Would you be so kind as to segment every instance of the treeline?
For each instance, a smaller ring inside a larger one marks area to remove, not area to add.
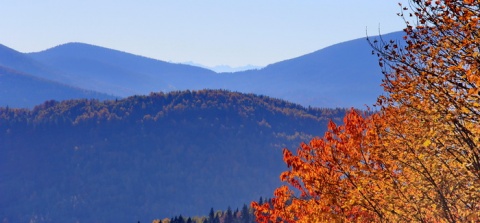
[[[152,93],[147,96],[133,96],[123,100],[117,100],[103,101],[83,99],[77,100],[68,100],[60,102],[52,100],[37,106],[32,110],[24,109],[18,109],[0,108],[0,120],[4,126],[16,123],[21,123],[30,125],[49,124],[71,124],[75,125],[87,122],[105,122],[117,120],[134,120],[138,122],[153,120],[157,121],[166,117],[182,116],[186,112],[197,112],[199,116],[217,116],[223,114],[227,111],[233,111],[242,117],[259,116],[267,114],[280,115],[290,115],[298,119],[306,118],[316,120],[325,120],[340,113],[345,113],[345,109],[341,108],[334,109],[328,108],[306,108],[299,105],[282,100],[260,95],[238,93],[224,90],[209,90],[191,91],[187,90],[167,93]],[[219,111],[211,114],[212,109]],[[201,111],[209,111],[204,113]]]
[[[171,219],[166,218],[162,220],[158,219],[155,220],[151,223],[255,223],[255,217],[252,209],[244,203],[243,208],[232,210],[229,206],[226,211],[215,211],[211,208],[208,216],[198,217],[184,217],[181,215],[170,218]],[[262,198],[260,198],[260,202],[262,202]]]

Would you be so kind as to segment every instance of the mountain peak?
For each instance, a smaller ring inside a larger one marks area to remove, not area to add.
[[[43,54],[61,54],[64,56],[66,56],[70,54],[75,54],[78,56],[86,54],[89,55],[97,53],[103,53],[107,52],[114,53],[123,53],[133,55],[129,53],[96,45],[79,42],[69,42],[67,43],[61,44],[41,51],[29,53],[30,55]]]

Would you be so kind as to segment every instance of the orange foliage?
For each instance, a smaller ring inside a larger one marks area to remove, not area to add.
[[[378,187],[374,181],[364,181],[375,172],[383,170],[382,165],[371,152],[372,146],[364,140],[370,136],[375,138],[376,134],[370,134],[366,130],[370,122],[353,110],[344,118],[345,126],[337,126],[331,121],[328,126],[328,130],[323,138],[314,138],[308,145],[303,143],[294,156],[289,150],[284,149],[284,160],[291,169],[281,174],[281,180],[287,182],[296,189],[298,194],[284,185],[275,191],[275,197],[272,202],[261,205],[253,203],[259,222],[275,222],[279,219],[289,222],[312,222],[325,221],[329,222],[333,219],[340,221],[358,219],[369,221],[376,219],[376,215],[378,202],[374,199],[362,199],[372,196],[372,189]]]
[[[260,205],[253,202],[258,222],[480,222],[480,88],[480,47],[480,1],[452,0],[439,1],[423,0],[411,0],[411,9],[401,6],[403,11],[400,15],[406,20],[405,38],[406,47],[395,41],[371,43],[377,53],[385,77],[383,85],[388,95],[379,97],[380,111],[368,117],[364,117],[353,110],[345,116],[344,125],[337,126],[331,121],[323,138],[315,138],[308,144],[302,144],[295,154],[285,148],[284,159],[289,168],[279,177],[290,186],[282,186],[276,190],[272,202]],[[413,26],[409,20],[410,16],[416,22]]]

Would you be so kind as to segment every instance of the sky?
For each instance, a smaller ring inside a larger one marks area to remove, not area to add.
[[[36,52],[69,42],[81,42],[101,46],[170,62],[193,62],[207,66],[227,65],[235,67],[247,65],[262,66],[310,53],[334,44],[366,36],[366,32],[370,35],[382,34],[401,30],[404,26],[402,19],[396,15],[400,11],[399,2],[407,5],[408,0],[345,0],[341,1],[305,0],[123,0],[0,0],[0,43],[21,52]]]

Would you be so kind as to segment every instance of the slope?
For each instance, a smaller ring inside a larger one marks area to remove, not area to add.
[[[24,110],[0,108],[0,184],[0,218],[15,222],[27,222],[34,218],[38,222],[135,222],[139,220],[147,222],[155,218],[169,217],[180,214],[192,216],[202,214],[211,208],[237,207],[266,195],[279,184],[278,174],[285,168],[281,159],[281,149],[286,146],[293,148],[315,135],[323,134],[328,119],[342,117],[345,111],[341,109],[309,109],[284,101],[267,97],[224,91],[181,91],[168,94],[156,93],[149,96],[137,96],[117,101],[73,100],[61,102],[49,101],[31,110]]]
[[[69,86],[70,81],[68,75],[65,75],[48,66],[35,60],[24,54],[0,44],[0,106],[6,106],[20,108],[30,108],[47,100],[60,100],[82,98],[94,98],[102,100],[115,98],[114,96]]]
[[[379,68],[377,57],[371,55],[372,50],[366,38],[361,38],[330,46],[306,55],[272,64],[262,69],[236,73],[232,77],[235,83],[243,83],[239,85],[225,85],[226,89],[263,94],[299,103],[305,106],[326,107],[353,107],[365,109],[365,105],[372,105],[383,91],[380,85],[383,77]],[[386,40],[402,40],[403,32],[396,32],[381,36]],[[372,39],[379,38],[375,35]]]
[[[49,100],[65,100],[69,99],[92,98],[101,99],[99,100],[115,99],[115,97],[100,93],[75,88],[29,75],[5,68],[5,67],[0,66],[0,106],[5,106],[17,108],[26,108],[31,107],[32,104],[36,104],[41,101],[42,102]]]
[[[46,66],[42,63],[37,61],[26,55],[15,50],[0,44],[0,66],[23,73],[33,74],[37,77],[45,79],[50,80],[66,83],[70,83],[68,76],[58,72],[53,68]]]
[[[209,88],[210,82],[214,81],[215,72],[202,68],[181,64],[175,64],[131,54],[98,46],[80,43],[68,43],[40,52],[27,54],[36,60],[69,74],[78,87],[123,96],[130,96],[136,94],[146,94],[156,91],[165,91]]]

